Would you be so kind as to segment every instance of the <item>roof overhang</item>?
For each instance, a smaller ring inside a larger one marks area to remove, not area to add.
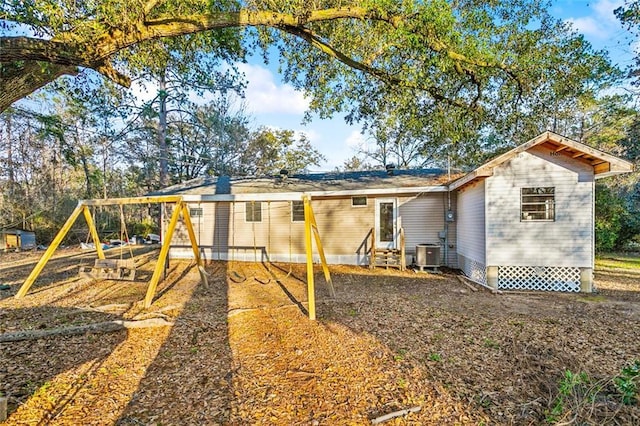
[[[212,195],[202,194],[184,194],[180,197],[187,202],[232,202],[255,201],[300,201],[304,195],[313,198],[325,197],[338,198],[342,198],[354,196],[402,195],[416,195],[425,193],[446,192],[450,189],[445,185],[436,185],[438,186],[382,188],[370,189],[350,190],[287,192],[223,194]]]
[[[628,161],[549,131],[547,131],[523,144],[497,157],[459,179],[449,185],[450,190],[458,189],[476,180],[492,176],[494,168],[521,153],[535,147],[542,147],[556,154],[568,157],[593,167],[594,175],[596,179],[602,178],[633,171],[633,164]]]

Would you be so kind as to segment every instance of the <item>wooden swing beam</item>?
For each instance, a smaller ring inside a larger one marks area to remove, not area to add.
[[[207,285],[207,277],[197,244],[187,205],[181,196],[152,196],[147,197],[119,198],[80,200],[78,204],[23,284],[14,298],[20,298],[24,297],[73,225],[82,212],[83,213],[95,245],[98,258],[105,259],[96,227],[89,210],[89,206],[104,206],[161,203],[175,203],[176,207],[173,212],[150,283],[144,301],[144,307],[147,308],[151,306],[169,250],[172,236],[181,213],[182,214],[189,236],[194,256],[203,284]]]

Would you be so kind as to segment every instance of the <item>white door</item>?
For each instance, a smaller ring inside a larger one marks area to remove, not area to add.
[[[381,198],[376,200],[375,223],[376,247],[393,249],[397,248],[398,218],[397,200],[394,198]]]

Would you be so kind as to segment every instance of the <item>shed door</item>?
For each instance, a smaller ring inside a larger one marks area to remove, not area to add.
[[[397,248],[397,234],[398,228],[397,223],[398,217],[397,200],[391,198],[385,199],[376,199],[375,223],[376,237],[376,247],[385,248]]]

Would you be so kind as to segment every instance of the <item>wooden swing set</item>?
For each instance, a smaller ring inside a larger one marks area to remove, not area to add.
[[[80,200],[78,204],[23,284],[14,298],[20,298],[24,297],[73,225],[81,214],[83,214],[95,246],[98,258],[91,271],[85,271],[87,277],[97,279],[119,279],[132,280],[135,275],[135,261],[131,259],[106,259],[90,208],[94,207],[118,205],[121,212],[121,228],[124,217],[122,210],[123,205],[166,203],[175,204],[167,229],[162,242],[159,256],[144,299],[144,308],[150,308],[168,255],[173,234],[181,214],[189,237],[195,261],[199,271],[202,283],[208,285],[207,275],[197,242],[187,203],[182,196],[169,195],[165,196]],[[315,218],[310,201],[310,197],[305,195],[302,199],[304,204],[306,265],[307,277],[308,305],[308,315],[311,320],[316,320],[314,275],[313,266],[313,252],[312,237],[315,240],[324,275],[331,297],[335,297],[335,293]]]
[[[170,244],[179,216],[182,215],[187,229],[193,251],[194,259],[199,270],[202,282],[207,286],[207,277],[196,240],[187,204],[181,196],[157,196],[153,197],[145,197],[102,199],[80,200],[78,204],[21,287],[15,297],[20,298],[24,297],[73,225],[79,216],[83,214],[93,240],[98,258],[92,271],[86,271],[88,277],[92,278],[115,279],[132,279],[135,272],[135,263],[133,259],[106,259],[102,246],[91,212],[90,207],[108,206],[117,205],[122,209],[122,205],[166,203],[175,203],[176,207],[173,211],[153,274],[149,283],[144,301],[144,307],[149,308],[153,301],[157,286],[163,273],[163,269],[169,252]]]

